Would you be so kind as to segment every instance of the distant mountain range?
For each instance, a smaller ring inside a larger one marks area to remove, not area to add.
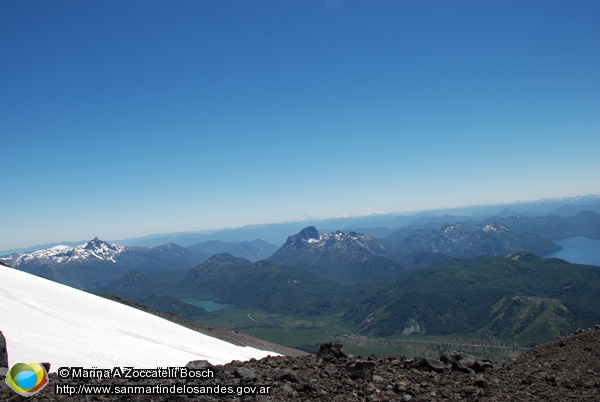
[[[502,218],[490,219],[500,224],[505,225],[515,230],[531,233],[551,239],[559,239],[580,236],[596,239],[600,239],[600,214],[592,211],[580,211],[576,215],[566,218],[554,215],[532,217],[511,215]]]
[[[75,247],[61,245],[28,253],[18,253],[0,258],[6,264],[22,271],[34,274],[64,284],[80,289],[89,289],[102,286],[122,276],[128,271],[136,269],[146,272],[153,272],[170,271],[195,265],[207,259],[210,256],[197,253],[183,247],[173,244],[166,244],[155,247],[131,247],[108,243],[96,238],[86,243]]]
[[[210,240],[217,240],[229,242],[241,242],[259,238],[279,246],[283,244],[291,233],[296,233],[308,226],[315,226],[321,233],[328,233],[340,230],[346,232],[351,231],[367,233],[375,237],[386,236],[383,232],[409,226],[422,227],[438,227],[445,223],[467,222],[474,223],[483,223],[488,219],[507,211],[513,216],[527,216],[534,217],[552,215],[568,218],[582,211],[589,211],[600,213],[600,195],[580,196],[501,204],[481,205],[431,210],[412,213],[401,213],[397,212],[361,214],[324,219],[312,219],[281,223],[248,225],[242,227],[200,232],[189,232],[166,234],[160,234],[118,241],[119,244],[153,246],[170,242],[185,246]],[[376,234],[366,230],[381,229]]]
[[[427,228],[412,230],[403,229],[383,238],[392,244],[396,253],[423,252],[430,252],[442,254],[450,257],[469,258],[484,254],[491,255],[505,255],[511,252],[526,250],[536,254],[543,254],[562,249],[550,240],[534,234],[513,230],[507,226],[494,222],[474,225],[466,223],[445,224],[440,228]]]
[[[308,226],[314,226],[324,233],[334,232],[338,230],[346,232],[353,231],[368,234],[377,238],[382,238],[401,228],[439,227],[444,224],[463,222],[472,224],[485,223],[491,218],[503,218],[511,216],[530,217],[544,217],[551,215],[562,218],[570,218],[582,211],[589,211],[600,215],[600,195],[582,196],[503,204],[482,205],[432,210],[413,213],[383,213],[361,214],[325,219],[312,219],[281,223],[248,225],[242,227],[208,231],[184,232],[151,235],[128,239],[112,240],[111,243],[129,246],[153,247],[167,243],[173,243],[186,247],[209,241],[217,241],[234,243],[251,242],[256,238],[280,247],[291,233],[296,233]],[[0,255],[29,252],[34,250],[45,249],[58,245],[75,246],[83,242],[62,242],[11,250],[0,250]],[[543,237],[558,239],[549,234],[535,233]],[[506,225],[515,231],[520,229]],[[224,249],[216,252],[229,252]],[[497,220],[498,223],[505,224],[501,221]]]
[[[133,270],[151,273],[192,267],[216,254],[229,253],[255,262],[267,258],[283,266],[308,269],[339,283],[358,283],[394,277],[407,270],[420,269],[448,258],[470,258],[480,255],[503,255],[524,250],[541,256],[561,248],[542,234],[600,236],[600,215],[590,211],[583,211],[568,219],[552,215],[544,217],[531,217],[511,216],[490,218],[487,222],[478,224],[466,222],[447,223],[437,227],[405,227],[392,232],[382,239],[353,231],[321,233],[313,226],[306,227],[294,235],[290,235],[281,249],[260,239],[247,242],[206,241],[183,247],[170,243],[153,247],[127,246],[107,243],[97,238],[76,247],[62,245],[26,253],[17,253],[0,258],[4,263],[22,270],[82,289],[90,289],[104,286]]]
[[[544,342],[577,326],[592,326],[600,313],[596,295],[600,292],[600,268],[537,257],[561,248],[549,239],[573,236],[600,238],[600,215],[593,211],[579,211],[573,216],[520,216],[504,208],[495,215],[465,221],[464,216],[419,217],[412,225],[394,229],[382,227],[367,228],[372,235],[352,230],[319,231],[316,226],[307,226],[292,234],[280,248],[260,239],[249,241],[202,241],[184,247],[170,243],[152,247],[129,246],[105,242],[97,238],[77,246],[61,245],[25,253],[16,253],[0,258],[1,263],[74,287],[117,296],[186,318],[202,320],[210,314],[200,307],[185,303],[182,299],[191,298],[229,304],[238,309],[259,309],[267,313],[288,316],[336,316],[365,337],[393,337],[402,334],[427,334],[436,335],[469,334],[484,338],[517,340],[521,345]],[[376,239],[374,233],[385,236]]]
[[[82,245],[71,247],[63,245],[59,245],[48,249],[40,250],[29,253],[22,253],[15,254],[3,259],[13,266],[24,265],[31,262],[45,260],[49,262],[64,263],[80,262],[92,259],[106,261],[116,262],[114,259],[127,249],[122,245],[109,244],[96,238]]]

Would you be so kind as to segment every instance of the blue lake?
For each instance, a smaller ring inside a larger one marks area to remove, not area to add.
[[[543,256],[544,258],[555,257],[574,263],[600,266],[600,240],[583,237],[571,237],[552,241],[563,247],[563,249]]]
[[[216,303],[212,300],[202,300],[194,298],[182,298],[178,300],[188,304],[196,306],[201,307],[208,312],[212,312],[217,311],[230,306],[229,304]]]

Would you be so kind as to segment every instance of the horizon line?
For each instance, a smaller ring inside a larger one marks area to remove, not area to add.
[[[600,197],[600,194],[587,194],[582,195],[559,197],[548,197],[539,199],[527,200],[521,200],[509,202],[484,204],[472,204],[460,206],[446,207],[418,210],[394,211],[382,211],[360,212],[349,214],[337,215],[332,217],[322,218],[309,217],[309,219],[300,217],[299,219],[295,220],[261,223],[254,223],[231,227],[227,227],[216,229],[203,229],[183,231],[167,232],[157,232],[145,235],[113,240],[107,240],[112,244],[120,244],[112,242],[121,242],[157,236],[204,233],[209,234],[223,231],[241,229],[249,227],[286,224],[304,222],[308,223],[336,219],[363,218],[372,216],[401,215],[410,216],[425,212],[431,212],[469,208],[503,206],[504,205],[514,205],[550,201],[573,200],[591,197]],[[0,250],[0,255],[8,255],[25,251],[29,248],[34,251],[69,243],[78,243],[78,245],[85,244],[91,240],[81,240],[69,241],[63,240],[58,242],[53,242],[22,247],[4,250]]]

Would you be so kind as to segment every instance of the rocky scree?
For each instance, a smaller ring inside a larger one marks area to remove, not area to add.
[[[206,361],[189,362],[188,367],[211,367],[215,372],[215,379],[189,380],[187,385],[208,386],[214,385],[271,386],[270,395],[222,396],[188,396],[184,395],[152,396],[127,395],[118,397],[105,395],[91,396],[78,396],[77,400],[94,401],[122,400],[127,401],[217,401],[226,400],[249,401],[485,401],[600,401],[600,325],[592,329],[581,330],[550,343],[535,348],[512,360],[496,363],[455,352],[434,359],[399,356],[357,356],[346,354],[340,344],[322,344],[318,354],[298,357],[272,357],[244,362],[235,361],[221,366],[212,366]],[[80,384],[79,380],[62,380],[50,373],[50,384],[31,400],[41,401],[66,400],[71,398],[54,395],[54,383]],[[86,384],[154,385],[146,380],[90,380]],[[0,400],[18,401],[27,399],[13,393],[2,381]],[[175,383],[182,380],[165,380],[163,384]]]

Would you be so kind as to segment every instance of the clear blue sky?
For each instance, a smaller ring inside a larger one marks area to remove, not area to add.
[[[600,193],[600,1],[456,0],[182,1],[77,0],[37,1],[0,1],[0,250],[65,240],[126,238],[160,232],[211,229],[299,219],[304,213],[317,218],[380,210],[410,211],[436,208]]]

